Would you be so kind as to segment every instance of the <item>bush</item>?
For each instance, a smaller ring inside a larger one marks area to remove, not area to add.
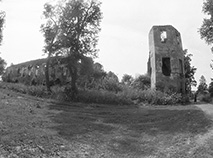
[[[47,97],[48,95],[47,90],[46,92],[46,87],[42,86],[28,86],[26,89],[26,93],[33,96],[42,97]]]
[[[159,91],[147,90],[140,92],[140,97],[141,101],[146,102],[150,104],[157,105],[172,105],[180,103],[182,98],[181,94],[173,93],[169,94]]]
[[[182,103],[182,99],[183,99],[182,95],[178,93],[167,93],[159,91],[150,90],[143,90],[135,89],[127,87],[123,87],[123,88],[122,92],[119,92],[118,95],[125,97],[129,99],[133,102],[140,103],[146,103],[156,105],[172,105],[180,103]]]
[[[25,94],[29,94],[30,95],[40,97],[44,97],[48,96],[48,94],[46,90],[46,87],[44,86],[27,86],[23,84],[17,83],[5,83],[3,81],[0,85],[1,88],[8,89],[18,92]]]
[[[211,94],[201,94],[199,97],[200,100],[207,103],[211,103],[212,101],[212,99]]]
[[[87,103],[91,103],[108,104],[121,104],[121,105],[125,104],[127,105],[132,104],[132,101],[128,98],[121,96],[118,95],[114,93],[107,91],[101,90],[87,90],[85,91],[79,91],[79,93],[77,97],[77,100],[81,102]]]
[[[151,80],[150,75],[149,77],[146,73],[146,75],[141,75],[136,78],[135,79],[132,84],[132,87],[137,89],[144,90],[149,89],[151,86]]]
[[[179,94],[177,93],[167,93],[159,91],[134,89],[128,86],[123,85],[121,88],[121,91],[117,92],[113,92],[105,90],[79,90],[76,101],[87,103],[109,104],[120,105],[126,105],[135,104],[146,103],[154,105],[173,105],[181,103],[185,103],[186,99]],[[27,86],[22,84],[12,83],[0,83],[0,87],[9,89],[26,94],[27,94],[39,97],[44,97],[53,98],[62,101],[72,101],[72,97],[71,99],[68,91],[67,93],[67,89],[70,87],[66,85],[62,86],[55,86],[51,87],[52,92],[51,95],[47,93],[46,88],[45,86]],[[205,97],[203,97],[203,101],[210,101],[211,96]]]

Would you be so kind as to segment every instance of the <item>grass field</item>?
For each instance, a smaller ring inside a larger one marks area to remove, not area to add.
[[[63,103],[52,100],[47,100],[25,95],[4,89],[1,89],[0,96],[0,133],[1,137],[0,142],[0,153],[1,157],[67,157],[110,158],[180,158],[184,157],[188,158],[205,157],[213,156],[211,139],[213,140],[211,133],[212,125],[211,119],[202,111],[193,105],[187,106],[161,106],[157,107],[147,106],[140,107],[135,105],[129,106],[101,105],[97,104],[67,103]]]

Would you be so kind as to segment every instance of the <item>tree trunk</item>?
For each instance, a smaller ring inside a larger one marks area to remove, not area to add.
[[[77,97],[78,90],[76,85],[77,77],[77,68],[75,67],[74,66],[73,71],[71,83],[71,89],[72,87],[71,91],[72,89],[71,93],[71,97],[75,100]]]
[[[50,57],[50,52],[49,54],[46,62],[45,73],[46,83],[47,91],[50,92],[51,92],[50,86],[49,75],[49,71]]]
[[[70,93],[72,100],[75,100],[77,98],[78,90],[76,85],[77,77],[77,68],[76,67],[72,65],[73,66],[69,65],[69,69],[71,77],[71,89]]]

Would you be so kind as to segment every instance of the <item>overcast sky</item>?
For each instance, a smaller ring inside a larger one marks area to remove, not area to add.
[[[173,25],[181,34],[183,45],[183,49],[188,49],[189,52],[193,54],[192,63],[197,68],[196,77],[197,81],[199,81],[200,76],[204,75],[209,83],[211,76],[213,79],[213,71],[210,67],[211,60],[213,57],[210,48],[200,37],[197,29],[200,27],[205,16],[202,12],[202,8],[203,0],[130,0],[101,0],[102,4],[103,19],[101,25],[102,31],[101,29],[98,47],[100,49],[98,61],[103,65],[106,71],[112,71],[121,78],[125,74],[129,74],[133,76],[146,73],[149,49],[148,44],[148,33],[153,25]],[[42,56],[43,38],[40,29],[43,4],[47,1],[43,0],[3,0],[0,7],[6,11],[6,20],[4,32],[3,42],[0,48],[1,56],[7,61],[8,65],[44,57]]]

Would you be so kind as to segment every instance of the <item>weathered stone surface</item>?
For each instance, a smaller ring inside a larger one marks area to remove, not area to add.
[[[182,46],[181,37],[180,33],[172,26],[170,25],[166,25],[164,26],[153,26],[149,34],[149,53],[148,70],[148,74],[151,75],[151,88],[153,89],[160,88],[164,90],[172,90],[183,93],[185,92],[184,66],[184,56]]]

